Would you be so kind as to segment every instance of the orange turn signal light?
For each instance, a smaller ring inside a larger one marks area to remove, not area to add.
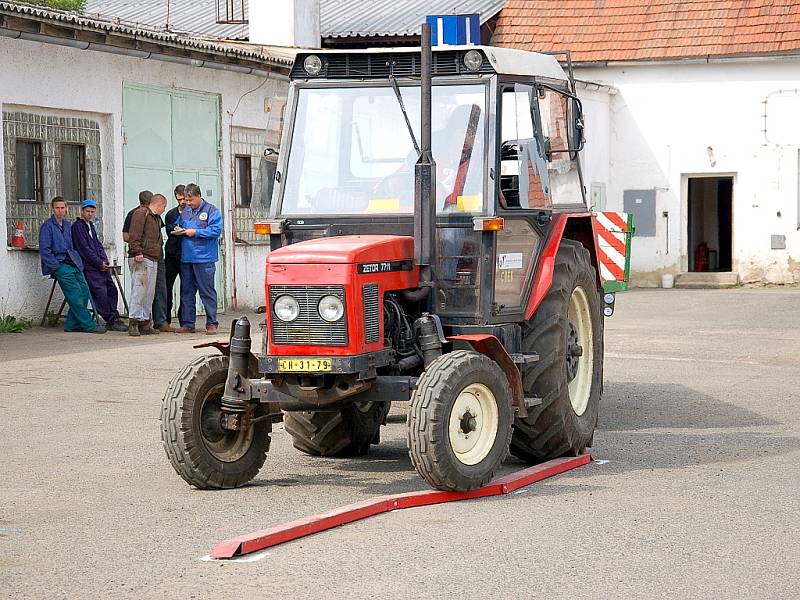
[[[500,231],[504,229],[504,219],[501,217],[476,217],[474,220],[474,231]]]
[[[272,221],[262,221],[254,223],[254,232],[258,235],[269,235],[282,233],[283,229],[283,220]]]

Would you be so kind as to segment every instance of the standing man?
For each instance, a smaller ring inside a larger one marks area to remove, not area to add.
[[[83,273],[89,287],[96,311],[102,316],[106,323],[106,327],[114,331],[125,331],[129,328],[122,323],[117,309],[118,301],[118,292],[109,270],[109,261],[106,253],[98,237],[93,220],[96,213],[96,204],[93,200],[87,199],[80,204],[81,210],[80,217],[71,225],[71,235],[74,247],[81,257],[84,266]]]
[[[178,185],[173,192],[178,205],[167,212],[164,219],[168,236],[165,248],[166,300],[166,322],[168,330],[171,323],[173,290],[175,282],[180,272],[182,236],[173,233],[181,213],[185,206],[185,185]],[[178,313],[180,322],[180,308]]]
[[[134,210],[131,220],[128,243],[129,268],[132,274],[129,328],[129,335],[134,336],[160,333],[153,328],[151,319],[153,302],[156,286],[158,262],[162,258],[161,217],[166,207],[166,199],[163,195],[157,194],[152,197],[148,206],[141,206]]]
[[[106,328],[96,323],[88,310],[89,289],[82,272],[83,264],[80,254],[75,250],[72,240],[71,225],[66,219],[67,205],[65,198],[56,195],[51,202],[52,216],[42,224],[39,233],[39,239],[41,266],[43,275],[48,275],[57,281],[69,306],[65,322],[64,330],[70,332],[85,332],[102,334],[106,332]]]
[[[168,320],[165,264],[163,258],[158,262],[156,285],[155,293],[151,312],[155,327],[160,331],[170,331]],[[123,224],[123,241],[129,242],[129,231],[131,227],[132,217],[137,208],[128,211]],[[150,190],[144,190],[139,193],[139,202],[140,206],[148,206],[154,195]],[[160,226],[164,229],[164,221],[160,219]]]
[[[219,241],[223,227],[223,219],[219,210],[202,198],[200,189],[194,182],[186,185],[184,192],[186,205],[173,232],[184,237],[181,250],[180,284],[181,298],[180,333],[191,333],[195,332],[196,314],[196,295],[199,291],[206,313],[206,334],[214,334],[218,331],[217,310],[217,295],[214,285],[216,266],[219,256]]]

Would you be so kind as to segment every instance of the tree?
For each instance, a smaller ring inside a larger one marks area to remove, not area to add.
[[[69,11],[83,12],[86,4],[86,0],[28,0],[30,3],[47,8]]]

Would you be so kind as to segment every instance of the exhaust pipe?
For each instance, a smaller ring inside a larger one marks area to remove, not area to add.
[[[435,280],[434,273],[436,250],[436,233],[435,162],[431,152],[432,69],[431,25],[423,22],[421,38],[421,142],[420,155],[415,166],[415,214],[414,218],[415,264],[420,267],[420,287],[430,288]],[[433,311],[433,294],[428,293],[429,310]]]

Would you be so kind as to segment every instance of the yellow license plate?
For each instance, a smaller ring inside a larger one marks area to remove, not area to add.
[[[332,370],[332,359],[328,358],[305,358],[301,359],[279,359],[278,366],[280,372],[327,372]]]

